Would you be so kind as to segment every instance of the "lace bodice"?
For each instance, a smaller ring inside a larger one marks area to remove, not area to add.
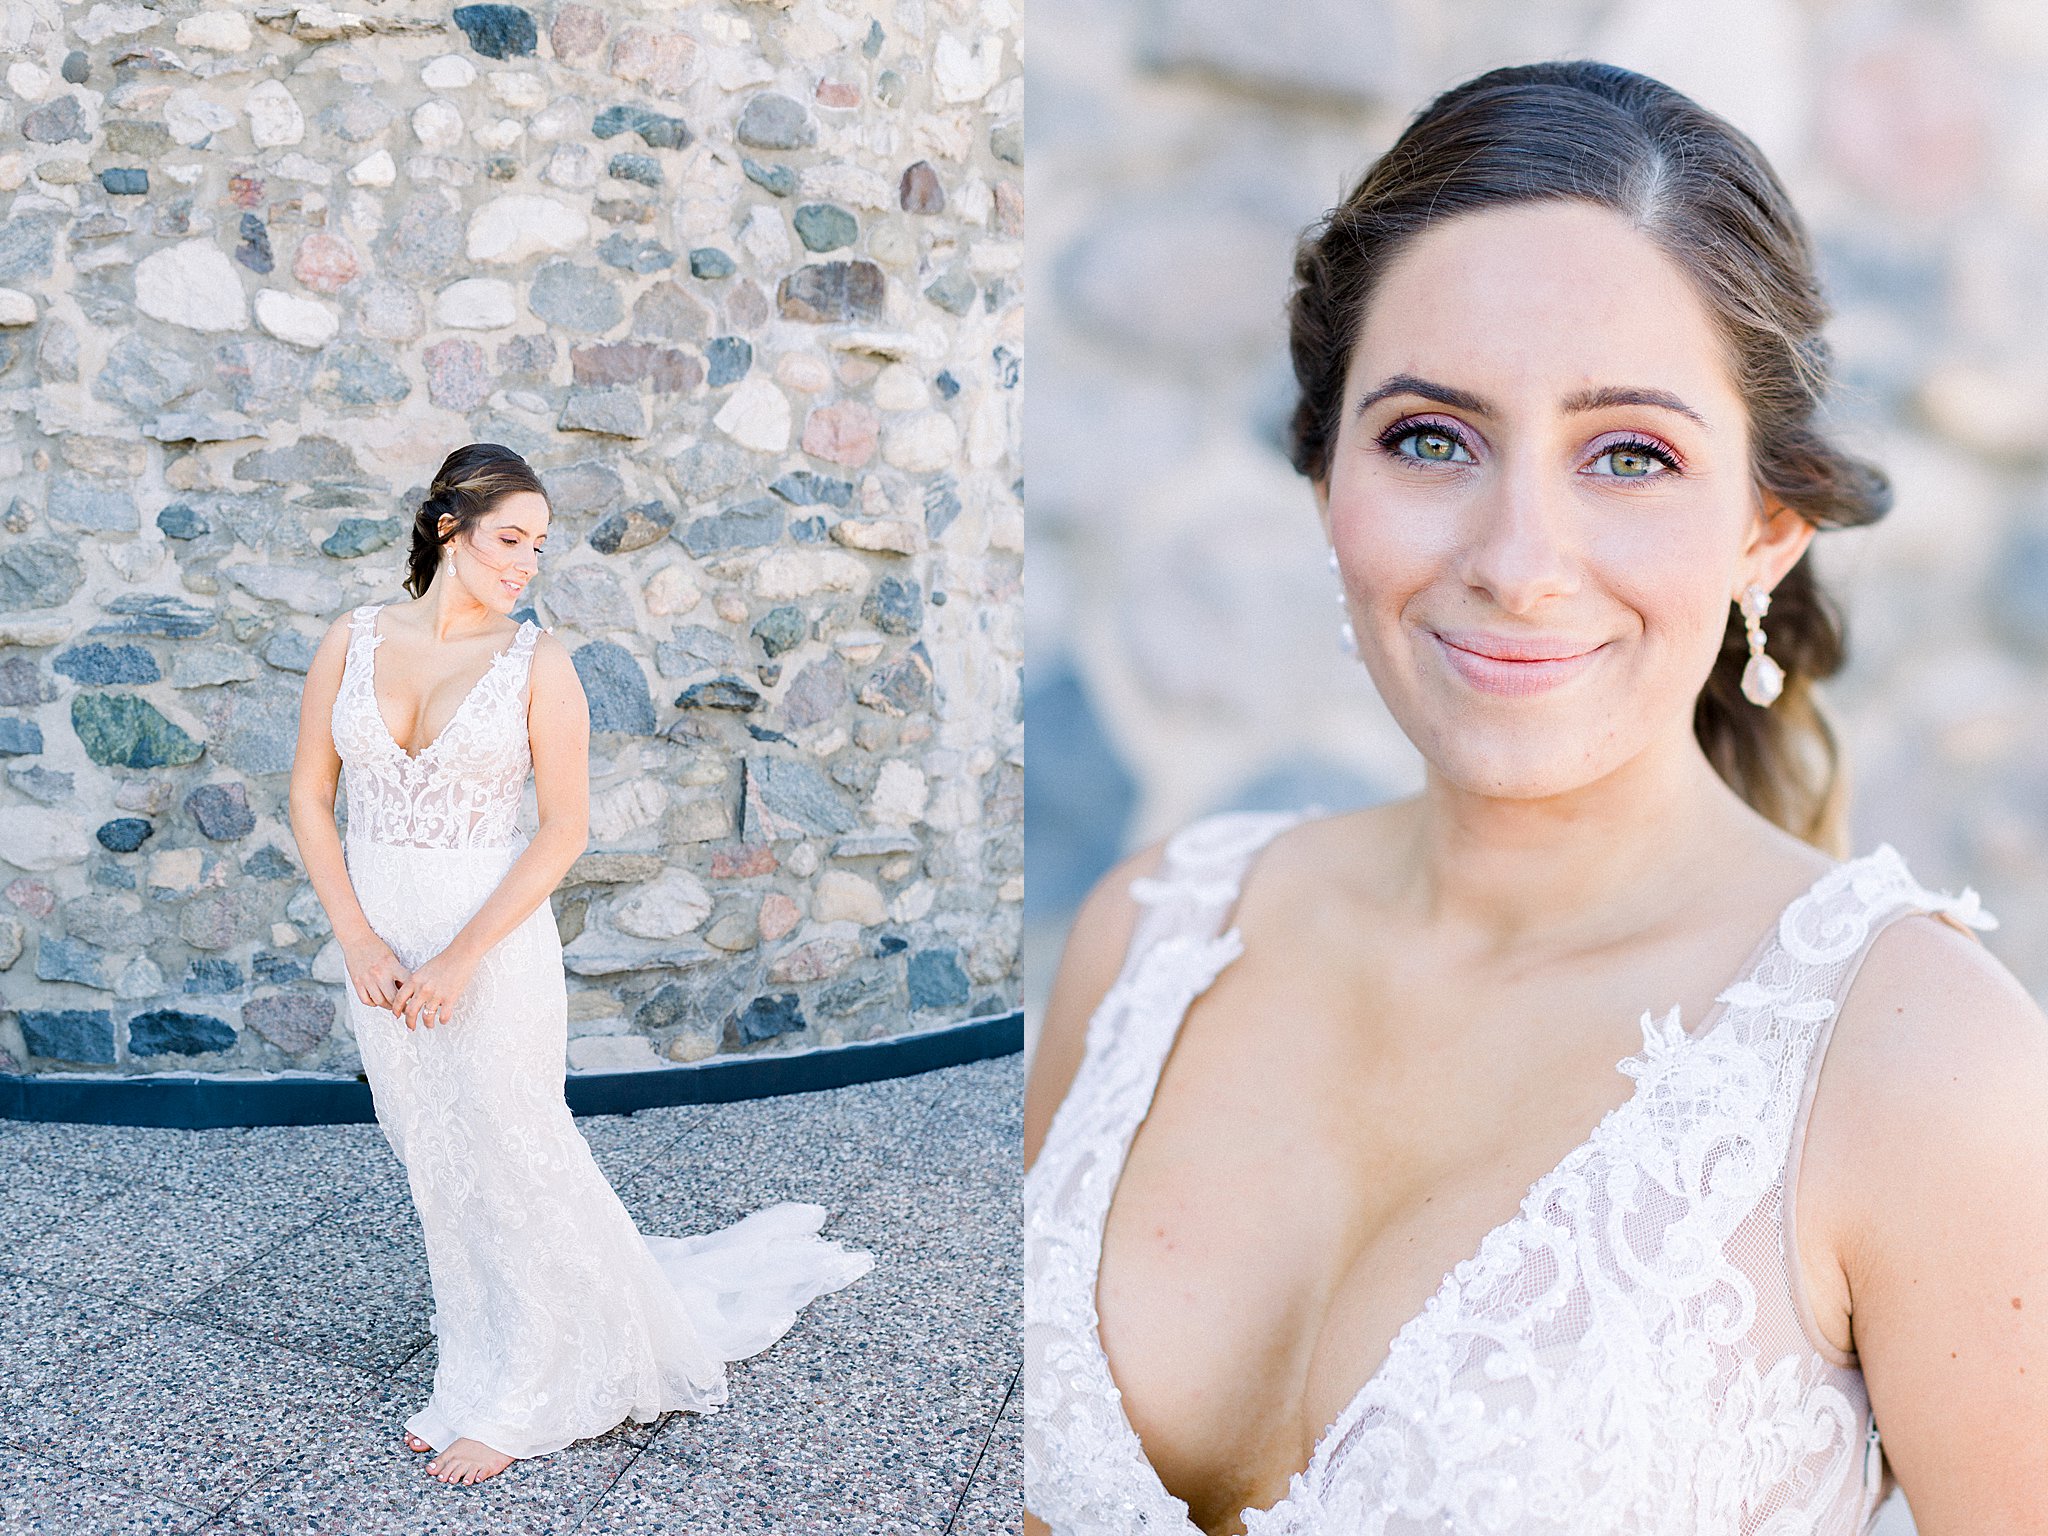
[[[384,638],[375,631],[380,605],[366,605],[353,611],[343,676],[330,716],[332,739],[343,764],[350,843],[449,848],[506,846],[514,841],[531,759],[524,698],[532,651],[540,629],[531,619],[523,621],[512,643],[494,658],[436,737],[415,759],[394,740],[378,707],[374,690],[374,651]]]
[[[1799,1290],[1791,1196],[1817,1067],[1841,999],[1876,932],[1909,911],[1944,912],[1970,927],[1994,927],[1970,890],[1953,897],[1921,888],[1889,845],[1832,868],[1787,908],[1697,1032],[1644,1012],[1642,1050],[1618,1064],[1635,1088],[1440,1284],[1271,1509],[1243,1511],[1248,1536],[1854,1536],[1868,1527],[1884,1485],[1881,1447],[1858,1365],[1822,1341]],[[1083,1060],[1025,1183],[1025,1503],[1061,1536],[1199,1535],[1185,1503],[1164,1489],[1128,1420],[1100,1344],[1094,1298],[1105,1218],[1127,1153],[1187,1008],[1243,950],[1237,928],[1220,931],[1254,852],[1301,815],[1232,812],[1192,823],[1169,841],[1157,875],[1131,883],[1142,910],[1120,973],[1089,1022]]]

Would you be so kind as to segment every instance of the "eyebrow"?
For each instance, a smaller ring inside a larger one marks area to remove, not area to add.
[[[521,525],[509,522],[498,526],[503,530],[508,530],[523,534],[531,538],[535,538],[537,542],[546,538],[545,532],[535,535]]]
[[[1566,412],[1576,413],[1626,405],[1645,405],[1667,410],[1685,417],[1704,429],[1709,427],[1703,417],[1670,391],[1648,387],[1602,386],[1579,391],[1565,398],[1561,405]],[[1358,416],[1385,398],[1408,393],[1478,415],[1495,415],[1495,410],[1484,398],[1461,389],[1408,374],[1397,374],[1389,378],[1363,396],[1355,409]]]

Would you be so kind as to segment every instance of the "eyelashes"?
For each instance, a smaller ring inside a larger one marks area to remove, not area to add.
[[[1456,423],[1440,418],[1410,416],[1396,420],[1374,437],[1378,448],[1390,458],[1414,465],[1460,465],[1478,462],[1470,436]],[[1684,461],[1676,451],[1664,443],[1642,435],[1622,431],[1597,438],[1588,465],[1605,463],[1610,467],[1594,477],[1637,483],[1686,472]],[[1642,466],[1641,473],[1622,466],[1633,463]]]

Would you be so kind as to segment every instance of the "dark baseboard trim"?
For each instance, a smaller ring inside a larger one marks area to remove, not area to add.
[[[569,1074],[564,1085],[569,1107],[578,1115],[627,1113],[657,1106],[725,1102],[835,1088],[922,1072],[1018,1052],[1023,1048],[1023,1012],[1014,1011],[880,1039],[792,1052],[710,1059],[693,1064],[625,1072]],[[170,1074],[138,1078],[94,1075],[55,1077],[0,1073],[0,1119],[197,1129],[241,1126],[364,1123],[375,1120],[370,1088],[366,1081],[309,1075],[252,1079]]]

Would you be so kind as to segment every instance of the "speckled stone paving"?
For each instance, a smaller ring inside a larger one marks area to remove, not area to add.
[[[721,1536],[988,1536],[1020,1527],[1020,1056],[885,1082],[730,1105],[675,1107],[578,1121],[595,1155],[643,1231],[680,1234],[727,1223],[774,1199],[818,1200],[832,1212],[824,1233],[876,1253],[871,1274],[807,1307],[790,1333],[763,1354],[731,1366],[728,1409],[621,1426],[467,1489],[442,1486],[401,1443],[401,1420],[424,1400],[433,1371],[426,1261],[401,1170],[376,1126],[185,1131],[0,1122],[0,1531],[94,1536],[205,1531],[237,1536]]]

